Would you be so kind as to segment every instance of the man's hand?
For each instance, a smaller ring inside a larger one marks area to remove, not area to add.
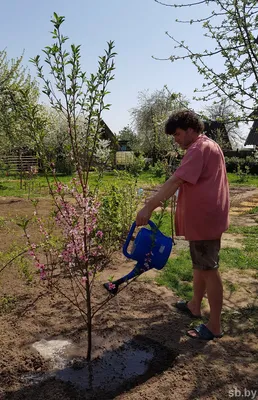
[[[163,185],[160,189],[145,205],[138,213],[136,219],[136,225],[138,226],[147,225],[152,213],[155,209],[163,204],[165,200],[169,199],[172,195],[173,196],[176,191],[180,185],[185,182],[182,179],[178,178],[174,175],[172,175]]]
[[[149,210],[151,209],[146,205],[139,211],[136,217],[136,226],[138,226],[147,225],[152,213],[153,212]]]

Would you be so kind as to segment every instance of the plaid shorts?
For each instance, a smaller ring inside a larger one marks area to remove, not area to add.
[[[192,261],[193,267],[194,269],[205,270],[211,270],[219,268],[219,253],[221,245],[221,238],[216,240],[211,240],[191,241],[189,242],[190,248],[190,253]]]

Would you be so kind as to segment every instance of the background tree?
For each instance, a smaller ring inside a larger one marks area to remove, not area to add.
[[[147,91],[139,93],[138,102],[138,107],[131,110],[131,115],[133,119],[141,145],[141,150],[145,155],[153,160],[153,165],[159,160],[161,159],[174,147],[171,140],[164,132],[164,125],[170,113],[175,110],[182,108],[187,107],[188,103],[184,97],[180,94],[170,93],[166,86],[161,90],[157,90],[151,94]]]
[[[31,148],[31,141],[28,132],[29,127],[26,124],[20,112],[21,105],[24,108],[24,102],[27,101],[27,108],[37,103],[39,95],[38,87],[36,81],[32,79],[25,69],[22,65],[22,56],[14,60],[8,60],[7,52],[3,50],[0,54],[0,143],[1,153],[4,154],[11,152],[20,151]]]
[[[65,117],[62,112],[58,111],[47,106],[44,106],[44,111],[46,116],[47,122],[45,132],[44,141],[44,148],[48,158],[49,162],[52,162],[55,166],[57,173],[71,174],[74,169],[71,154],[71,149],[68,132],[67,125],[67,121]]]
[[[139,137],[137,135],[129,125],[128,125],[123,128],[123,129],[119,131],[118,135],[118,139],[121,140],[127,141],[128,143],[128,147],[135,153],[139,152],[141,146]]]
[[[237,118],[236,105],[226,97],[221,99],[220,103],[216,103],[206,107],[204,113],[207,118],[213,121],[217,121],[225,124],[226,131],[231,144],[233,148],[237,148],[243,144],[244,139],[240,129],[235,121],[233,121]],[[225,148],[223,142],[223,138],[219,138],[216,141],[222,146],[220,147]],[[218,136],[221,134],[218,132]],[[222,139],[222,142],[219,141]],[[234,115],[233,120],[232,119]]]
[[[258,78],[258,41],[257,37],[258,23],[258,6],[256,0],[204,0],[187,3],[167,4],[157,0],[154,1],[165,6],[176,8],[187,7],[191,15],[191,7],[198,7],[201,13],[200,7],[206,7],[207,11],[207,16],[195,20],[191,18],[181,21],[175,20],[178,22],[193,24],[201,24],[205,32],[204,36],[210,38],[213,47],[202,51],[196,51],[188,46],[186,42],[173,37],[167,31],[166,33],[175,43],[175,49],[182,49],[186,51],[181,57],[176,50],[167,60],[174,62],[178,60],[190,59],[196,67],[198,71],[206,80],[202,87],[195,90],[201,95],[195,98],[207,101],[208,100],[215,100],[220,103],[220,97],[226,97],[239,107],[240,112],[237,120],[250,118],[250,113],[258,107],[258,96],[257,92]],[[219,56],[222,59],[224,68],[221,72],[221,63],[217,61]],[[232,119],[236,119],[236,115],[231,115]]]

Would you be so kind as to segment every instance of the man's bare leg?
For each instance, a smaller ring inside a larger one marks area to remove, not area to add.
[[[221,333],[221,314],[223,303],[223,286],[220,274],[218,269],[210,271],[207,271],[207,277],[206,282],[207,294],[210,307],[210,319],[206,325],[213,334],[218,335]]]
[[[191,312],[195,315],[201,315],[201,303],[204,296],[206,290],[206,286],[205,277],[203,273],[205,271],[201,270],[195,269],[193,271],[193,291],[194,289],[193,297],[188,303],[187,305]]]
[[[221,314],[223,302],[223,287],[221,277],[218,268],[214,270],[210,270],[202,271],[198,271],[203,274],[204,279],[207,292],[207,295],[210,307],[210,317],[208,322],[206,325],[209,330],[215,335],[221,335]],[[187,331],[192,336],[198,336],[198,334],[193,330]]]

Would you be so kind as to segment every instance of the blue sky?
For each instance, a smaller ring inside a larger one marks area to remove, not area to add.
[[[201,87],[202,79],[190,62],[182,62],[172,63],[168,61],[157,61],[152,59],[152,55],[162,58],[169,56],[173,49],[173,43],[165,34],[165,30],[180,40],[185,40],[196,49],[206,48],[209,44],[203,36],[203,32],[196,27],[176,23],[174,19],[183,17],[192,18],[201,16],[199,7],[181,10],[163,6],[151,0],[41,0],[2,0],[1,5],[0,50],[6,49],[9,58],[20,56],[24,50],[24,66],[28,66],[32,76],[36,74],[34,67],[28,60],[41,52],[42,48],[51,43],[51,37],[50,32],[52,28],[50,21],[54,11],[66,17],[62,32],[69,37],[71,43],[82,44],[82,64],[85,71],[93,73],[96,69],[98,56],[102,54],[108,40],[115,40],[116,62],[115,80],[109,86],[111,93],[107,102],[113,103],[111,109],[105,114],[104,119],[115,133],[131,122],[129,110],[136,106],[138,93],[145,90],[154,91],[161,88],[166,84],[171,91],[182,92],[188,99],[192,99],[194,87]],[[191,105],[198,111],[204,107],[201,103],[192,102]],[[42,102],[47,100],[42,96]]]

